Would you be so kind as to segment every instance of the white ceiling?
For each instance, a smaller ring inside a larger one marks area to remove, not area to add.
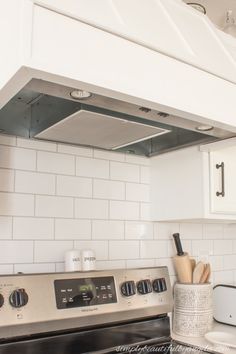
[[[207,15],[212,21],[214,23],[220,28],[224,30],[228,33],[233,35],[236,36],[236,0],[186,0],[182,0],[186,3],[191,2],[198,3],[202,5],[206,8],[207,14]],[[225,26],[227,25],[226,20],[226,14],[228,10],[232,10],[233,12],[233,18],[235,18],[235,25],[233,26]]]

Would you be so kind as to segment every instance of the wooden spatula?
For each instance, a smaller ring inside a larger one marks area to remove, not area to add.
[[[196,260],[192,258],[190,260],[192,269],[192,273],[196,265]]]
[[[204,272],[200,280],[200,283],[206,283],[209,279],[211,270],[210,268],[210,264],[207,264],[206,263]]]
[[[199,284],[202,277],[205,270],[205,266],[204,263],[200,261],[201,262],[198,262],[194,269],[193,274],[193,283],[197,284],[198,282]]]

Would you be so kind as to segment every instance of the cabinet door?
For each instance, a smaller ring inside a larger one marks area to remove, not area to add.
[[[211,212],[213,213],[232,214],[236,214],[236,147],[231,147],[216,151],[210,152],[210,200]]]

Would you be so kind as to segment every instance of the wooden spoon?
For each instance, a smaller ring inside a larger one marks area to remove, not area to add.
[[[205,282],[206,283],[208,283],[210,279],[211,273],[211,267],[209,263],[209,270],[207,278]]]
[[[206,283],[209,276],[210,270],[210,265],[208,262],[205,266],[204,271],[200,280],[200,282],[201,284]]]
[[[196,283],[200,283],[200,281],[205,269],[205,267],[204,263],[200,261],[201,262],[198,262],[194,269],[193,274],[193,283],[198,284]]]
[[[193,272],[196,265],[196,260],[193,258],[190,259],[192,269],[192,273]]]

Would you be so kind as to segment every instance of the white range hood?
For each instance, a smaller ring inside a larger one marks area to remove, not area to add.
[[[84,103],[90,106],[89,111],[96,109],[96,117],[102,118],[101,124],[108,127],[108,119],[112,116],[112,125],[113,133],[121,134],[117,140],[99,147],[111,149],[135,143],[168,132],[160,137],[160,144],[154,139],[155,151],[143,152],[148,155],[163,150],[204,140],[227,138],[236,134],[235,106],[236,88],[236,40],[220,32],[207,18],[179,0],[67,0],[10,0],[1,4],[0,19],[1,66],[0,85],[0,129],[9,133],[30,137],[99,146],[88,139],[75,141],[73,137],[73,123],[86,122],[88,131],[95,121],[92,114],[87,122],[80,113],[84,110]],[[71,98],[70,92],[77,89],[84,90],[92,93],[92,98],[85,102]],[[203,126],[214,127],[198,135],[195,129]],[[131,134],[128,140],[124,133],[123,122],[128,123],[126,132]],[[96,119],[97,129],[104,133]],[[101,133],[100,141],[105,139]],[[186,137],[186,131],[191,132]]]

